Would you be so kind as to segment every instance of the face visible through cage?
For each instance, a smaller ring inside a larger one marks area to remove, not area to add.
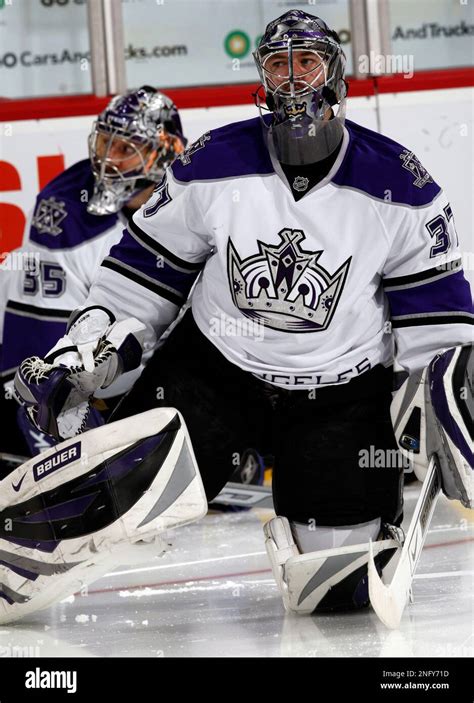
[[[292,51],[290,47],[288,51],[274,51],[267,54],[262,61],[262,69],[266,84],[266,88],[271,92],[289,96],[296,96],[305,94],[326,84],[327,80],[327,63],[323,52],[313,49],[297,49]]]
[[[156,124],[146,131],[145,127],[140,131],[115,124],[119,121],[115,118],[115,123],[99,118],[94,124],[89,137],[89,156],[92,170],[95,179],[94,190],[87,207],[89,213],[95,215],[105,215],[118,212],[126,203],[128,208],[137,209],[149,196],[148,189],[160,180],[164,170],[173,160],[175,156],[185,150],[181,137],[170,133],[163,124]]]
[[[133,139],[122,130],[104,130],[99,124],[90,137],[90,153],[91,163],[95,173],[101,178],[108,178],[124,180],[146,175],[155,160],[156,152],[151,144]]]

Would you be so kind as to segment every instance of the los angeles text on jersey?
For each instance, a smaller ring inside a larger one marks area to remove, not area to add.
[[[307,386],[313,388],[328,385],[333,385],[346,383],[355,377],[371,369],[372,365],[368,359],[365,358],[353,367],[337,374],[328,374],[324,375],[320,374],[274,374],[270,373],[256,374],[252,374],[256,377],[268,383],[272,383],[280,385],[303,386]]]

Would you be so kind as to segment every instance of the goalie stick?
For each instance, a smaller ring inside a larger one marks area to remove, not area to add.
[[[371,605],[380,619],[388,628],[395,629],[399,627],[403,612],[411,591],[411,585],[441,488],[437,458],[432,456],[428,469],[403,546],[391,583],[386,586],[382,581],[375,566],[372,541],[369,546],[368,576],[369,580],[369,594]]]
[[[230,482],[229,481],[216,498],[208,506],[212,508],[214,502],[223,505],[235,506],[251,508],[268,508],[273,509],[272,490],[270,487]]]
[[[0,461],[10,463],[15,467],[20,465],[28,461],[32,457],[27,457],[14,454],[4,453],[0,452]]]

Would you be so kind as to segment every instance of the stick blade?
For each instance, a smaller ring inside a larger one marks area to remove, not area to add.
[[[388,629],[398,629],[407,600],[406,595],[393,587],[393,582],[388,586],[384,584],[379,575],[374,560],[373,543],[370,541],[369,548],[368,573],[369,589],[369,596],[372,607],[379,618]]]
[[[212,509],[214,503],[224,505],[252,508],[266,508],[273,509],[272,489],[270,487],[247,484],[241,484],[232,482],[228,482],[219,495],[209,504]]]

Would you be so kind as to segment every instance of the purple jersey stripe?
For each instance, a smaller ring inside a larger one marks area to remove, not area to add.
[[[168,264],[165,259],[158,254],[154,254],[142,245],[125,230],[120,242],[112,247],[108,256],[135,269],[139,273],[144,274],[158,283],[170,288],[179,295],[186,298],[199,271],[181,271]]]
[[[416,314],[435,312],[456,312],[473,313],[473,307],[469,284],[465,278],[462,270],[435,281],[399,290],[386,291],[389,302],[392,316]]]
[[[7,310],[4,319],[4,341],[1,360],[3,370],[15,368],[27,357],[35,355],[44,357],[48,352],[66,332],[66,319],[64,322],[30,317],[24,314],[20,315]]]

